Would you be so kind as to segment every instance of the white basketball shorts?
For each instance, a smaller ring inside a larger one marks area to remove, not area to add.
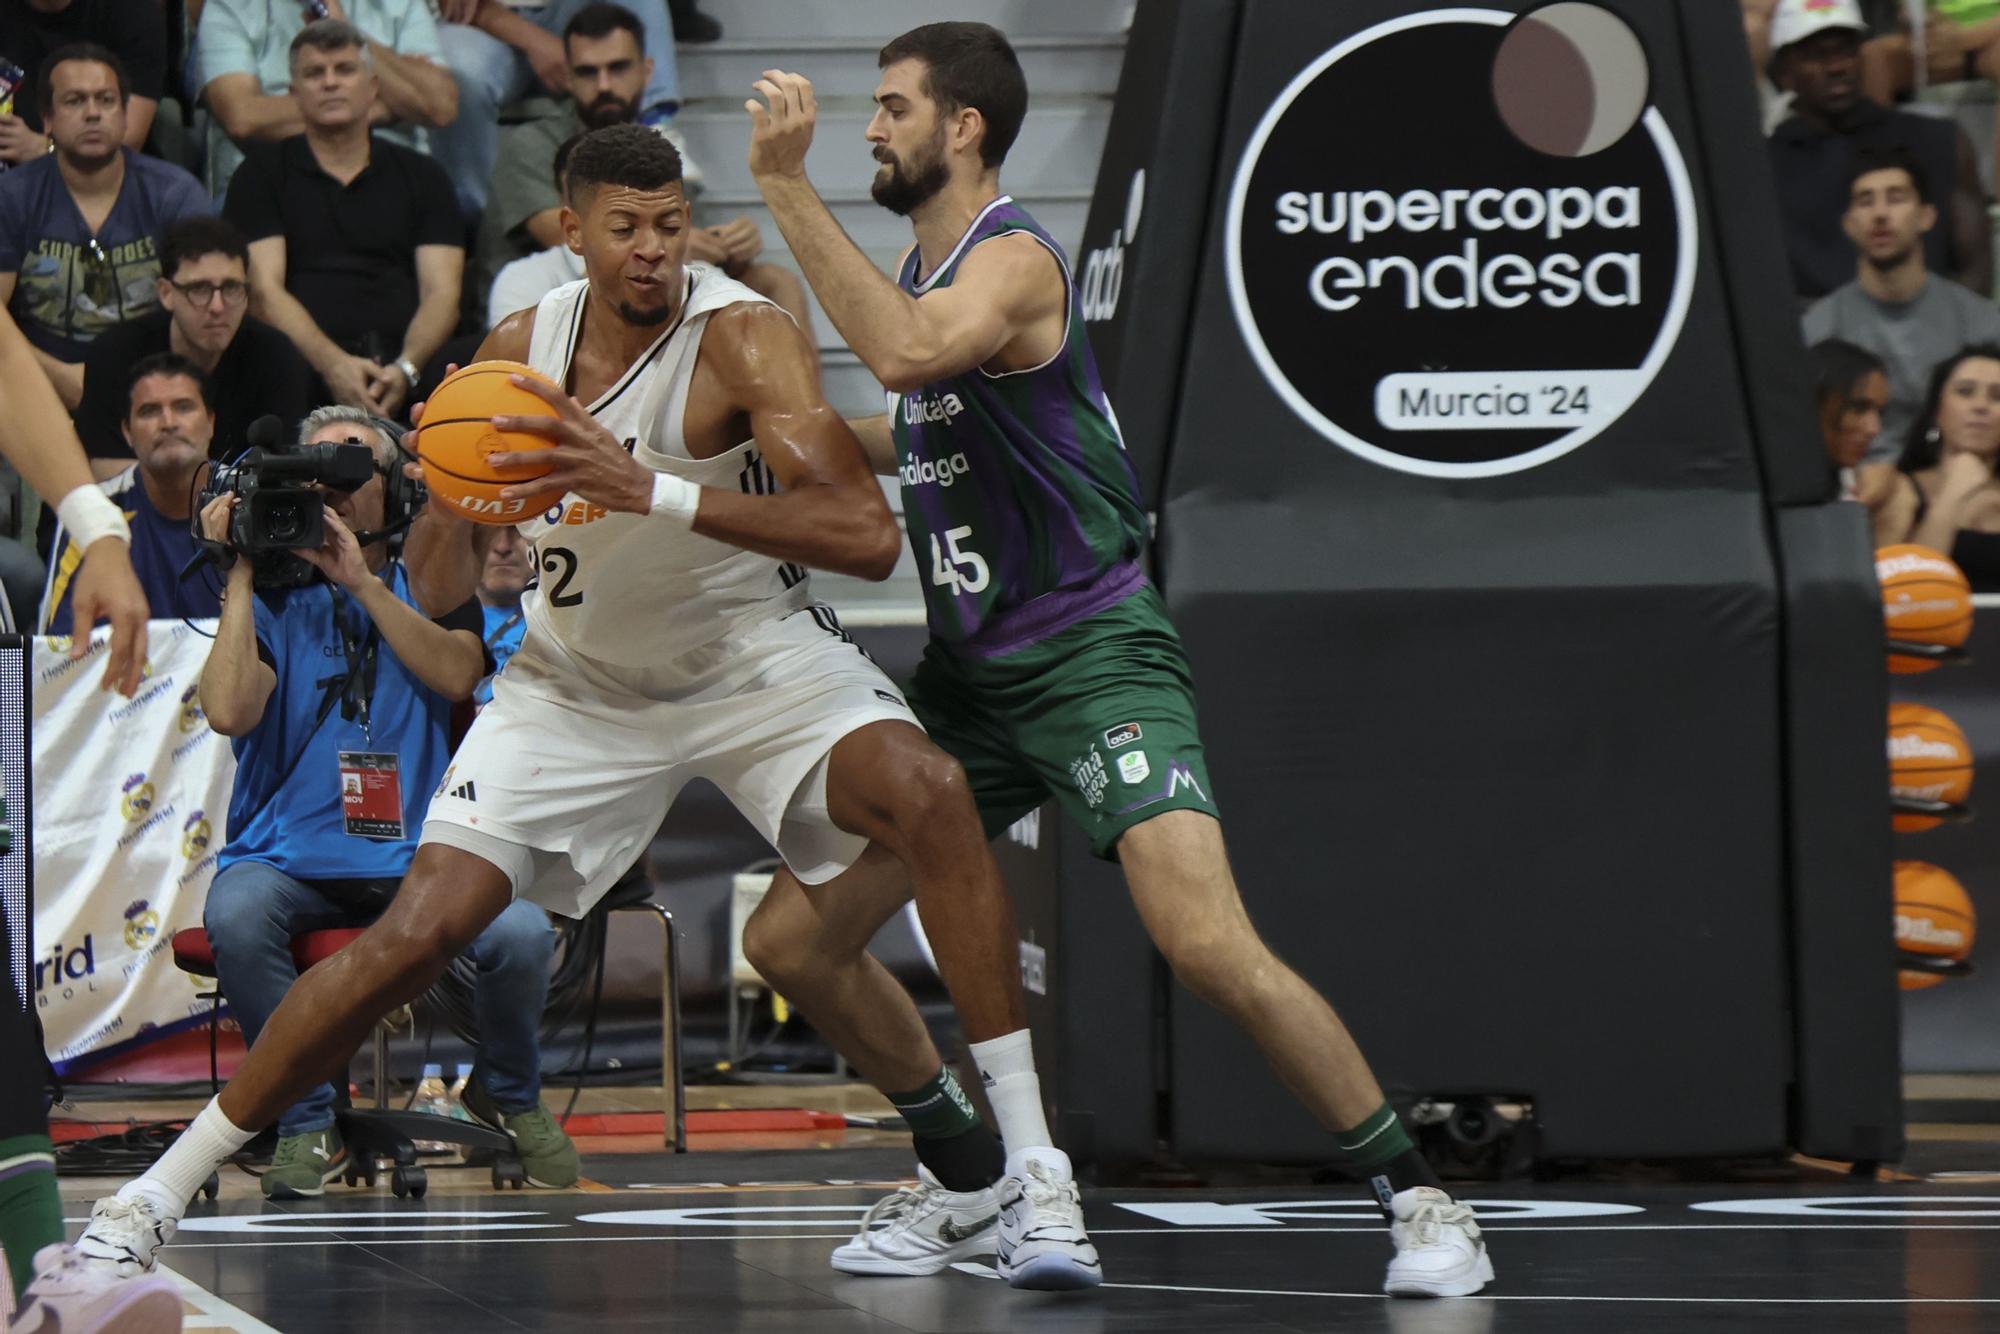
[[[825,792],[829,754],[839,739],[868,724],[886,720],[917,724],[901,693],[843,632],[830,609],[811,607],[733,634],[657,668],[618,668],[573,654],[531,622],[521,647],[495,680],[493,694],[457,750],[430,805],[420,842],[452,845],[491,861],[508,874],[516,894],[566,916],[582,916],[649,846],[678,792],[694,777],[713,781],[805,884],[824,883],[851,866],[867,841],[832,824]]]

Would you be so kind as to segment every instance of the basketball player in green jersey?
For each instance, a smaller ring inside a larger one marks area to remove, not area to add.
[[[933,636],[907,696],[934,739],[963,764],[991,836],[1052,796],[1090,833],[1096,853],[1119,860],[1145,927],[1184,985],[1238,1023],[1369,1182],[1388,1219],[1395,1249],[1384,1290],[1403,1296],[1456,1296],[1479,1291],[1494,1273],[1472,1213],[1440,1189],[1335,1012],[1258,937],[1232,878],[1201,744],[1188,662],[1143,564],[1146,526],[1132,471],[1085,336],[1079,294],[1060,247],[1001,189],[998,170],[1023,121],[1028,89],[1005,36],[985,24],[954,22],[921,26],[885,46],[868,139],[879,162],[874,200],[911,220],[915,239],[890,279],[845,235],[803,170],[815,123],[814,91],[803,76],[771,70],[754,87],[750,168],[791,250],[834,326],[889,391],[889,414],[856,424],[879,472],[899,474]],[[936,1223],[966,1215],[930,1180],[880,1206],[860,1236],[834,1253],[835,1266],[855,1272],[933,1272],[965,1229]],[[769,980],[811,1015],[836,1008],[849,1028],[921,1035],[905,994],[882,985],[863,995],[832,948]],[[783,875],[759,915],[794,918],[817,911],[827,943],[866,943],[875,923],[832,920],[831,913],[886,912],[897,896],[887,887],[807,901]],[[894,868],[865,862],[849,874],[894,879]]]

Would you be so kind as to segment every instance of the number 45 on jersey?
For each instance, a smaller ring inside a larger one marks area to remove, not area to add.
[[[989,566],[979,554],[959,544],[971,537],[972,530],[968,525],[947,530],[944,534],[944,546],[935,533],[930,540],[933,584],[952,588],[954,592],[979,593],[989,584]]]

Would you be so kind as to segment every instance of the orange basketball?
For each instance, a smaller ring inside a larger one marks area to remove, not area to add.
[[[1892,796],[1963,804],[1970,794],[1974,770],[1973,753],[1965,734],[1951,718],[1935,709],[1915,704],[1893,704],[1889,711],[1888,755],[1890,763]],[[1902,833],[1930,829],[1942,822],[1938,817],[1899,812],[1892,815],[1893,827]]]
[[[497,415],[555,417],[555,409],[529,391],[512,384],[508,376],[519,374],[555,387],[551,381],[523,363],[493,359],[466,366],[448,376],[426,402],[416,439],[428,491],[464,517],[484,524],[511,525],[531,519],[563,497],[561,488],[509,500],[499,494],[504,487],[544,476],[552,465],[495,468],[487,460],[493,453],[549,448],[550,442],[537,434],[498,431],[490,420]]]
[[[1894,863],[1895,933],[1898,951],[1962,961],[1970,957],[1976,933],[1975,910],[1964,887],[1948,871],[1923,861],[1898,861]],[[1944,979],[1939,975],[1906,969],[1898,971],[1902,990],[1928,989]]]
[[[1961,646],[1970,633],[1972,618],[1971,590],[1963,573],[1951,560],[1930,548],[1912,543],[1883,547],[1876,552],[1876,570],[1882,589],[1886,638],[1917,643]],[[1934,660],[1890,653],[1888,663],[1890,671],[1905,674],[1926,671],[1937,665]]]

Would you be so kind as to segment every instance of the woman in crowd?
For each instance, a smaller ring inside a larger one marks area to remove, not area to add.
[[[1872,353],[1845,340],[1829,338],[1810,348],[1816,379],[1816,400],[1823,442],[1830,461],[1839,474],[1841,498],[1866,502],[1874,514],[1894,490],[1895,469],[1886,464],[1870,469],[1864,479],[1860,470],[1872,443],[1881,432],[1883,412],[1889,401],[1890,387],[1883,362]]]
[[[1951,555],[1977,591],[2000,591],[2000,485],[1995,482],[1995,456],[2000,450],[2000,345],[1974,345],[1939,364],[1930,381],[1923,410],[1915,420],[1900,459],[1893,489],[1874,520],[1878,545],[1913,541]]]

